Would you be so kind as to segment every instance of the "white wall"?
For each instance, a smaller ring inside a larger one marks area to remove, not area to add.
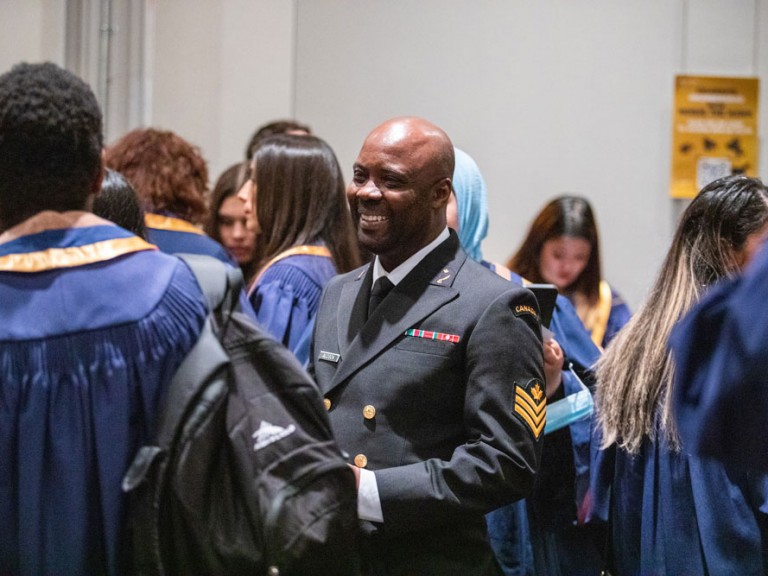
[[[755,0],[579,0],[419,0],[300,0],[298,6],[296,116],[308,122],[335,147],[347,175],[365,134],[379,122],[394,115],[409,114],[425,116],[445,129],[457,145],[475,157],[485,176],[490,192],[491,228],[485,247],[486,258],[503,261],[518,247],[530,221],[548,199],[562,192],[582,193],[593,202],[601,228],[605,275],[636,308],[642,299],[666,251],[680,206],[668,197],[674,75],[679,73],[737,75],[756,74],[755,61],[766,67],[766,40],[756,49]],[[764,31],[768,1],[759,0]],[[768,110],[763,90],[763,135]]]
[[[295,0],[132,0],[114,0],[114,41],[110,82],[112,86],[106,136],[108,144],[133,127],[149,125],[172,130],[201,148],[209,164],[211,184],[227,166],[243,159],[246,144],[257,127],[273,119],[291,117],[294,101]],[[64,40],[67,27],[67,0],[0,0],[0,74],[19,61],[52,60],[63,65],[65,58]],[[71,0],[70,9],[77,3],[84,14],[82,22],[75,20],[83,29],[84,65],[81,73],[99,95],[97,65],[91,66],[99,56],[99,0]],[[125,42],[142,42],[135,32],[143,25],[144,45],[127,47]]]
[[[365,134],[383,119],[400,114],[420,114],[445,128],[457,144],[476,158],[490,187],[491,228],[484,250],[487,258],[503,261],[516,249],[532,217],[550,197],[563,192],[582,193],[594,203],[602,233],[605,275],[635,307],[640,303],[668,246],[675,220],[686,203],[668,198],[674,74],[756,75],[768,79],[768,35],[757,33],[768,29],[768,0],[392,0],[145,0],[149,25],[146,40],[146,106],[141,113],[146,123],[174,130],[203,149],[213,180],[225,167],[241,158],[246,142],[257,126],[273,119],[293,116],[309,124],[335,148],[347,175]],[[0,0],[0,71],[20,60],[63,60],[65,0]],[[760,175],[767,181],[768,85],[761,90]]]
[[[33,62],[50,61],[62,64],[64,60],[64,31],[63,24],[64,18],[65,0],[0,0],[0,73],[7,71],[15,64],[21,61]]]
[[[175,131],[188,140],[200,146],[209,162],[211,183],[230,164],[243,160],[247,142],[258,126],[275,118],[290,117],[293,100],[293,81],[295,4],[293,0],[226,0],[219,2],[204,0],[164,0],[156,3],[154,18],[153,82],[151,124]]]

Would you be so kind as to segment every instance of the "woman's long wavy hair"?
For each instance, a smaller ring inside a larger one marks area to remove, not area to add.
[[[259,145],[254,155],[256,195],[255,208],[260,231],[256,241],[256,269],[260,270],[273,257],[294,246],[323,243],[329,250],[337,271],[342,274],[359,266],[360,258],[355,231],[346,197],[343,176],[335,154],[328,144],[319,138],[309,135],[278,134],[266,138]]]
[[[158,213],[168,212],[194,224],[202,224],[207,214],[206,200],[208,181],[207,165],[198,148],[194,146],[173,132],[149,128],[133,130],[121,138],[106,150],[106,163],[108,167],[123,174],[136,190],[144,211]]]
[[[563,236],[581,238],[587,241],[591,248],[589,260],[585,268],[573,284],[564,290],[565,294],[577,293],[583,295],[590,306],[595,306],[599,297],[599,285],[601,277],[601,265],[598,230],[592,208],[586,199],[578,196],[565,195],[553,199],[544,207],[531,224],[527,235],[519,249],[507,262],[507,267],[528,280],[535,283],[546,282],[540,273],[540,259],[543,246],[546,241]]]
[[[705,288],[722,278],[738,273],[742,265],[742,252],[749,236],[765,228],[768,221],[768,191],[759,180],[742,176],[730,176],[716,181],[703,188],[682,215],[669,250],[651,292],[640,309],[609,346],[597,365],[597,389],[596,400],[599,424],[603,434],[603,448],[614,443],[631,454],[638,453],[646,436],[654,443],[660,433],[674,450],[681,448],[671,410],[670,399],[672,394],[674,366],[667,344],[672,327],[699,299]]]

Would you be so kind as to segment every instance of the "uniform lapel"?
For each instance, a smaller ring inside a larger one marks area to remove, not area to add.
[[[340,384],[379,354],[407,330],[459,295],[457,290],[452,286],[456,274],[466,259],[466,255],[458,249],[458,241],[453,233],[450,238],[432,252],[394,288],[366,322],[367,298],[363,298],[370,289],[372,271],[370,266],[367,274],[359,281],[365,289],[358,287],[343,291],[339,315],[339,338],[341,346],[342,361],[331,383],[330,389]],[[344,307],[343,302],[351,302],[349,306]],[[347,296],[356,300],[346,300]]]
[[[355,278],[344,285],[339,302],[337,316],[337,325],[338,345],[343,357],[351,345],[355,337],[359,333],[366,321],[368,302],[370,295],[373,266],[372,264],[362,270]]]

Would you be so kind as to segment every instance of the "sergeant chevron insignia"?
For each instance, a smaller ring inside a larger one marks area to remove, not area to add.
[[[544,428],[546,421],[546,397],[544,391],[544,387],[538,379],[532,379],[523,386],[515,382],[515,412],[529,427],[537,440],[538,440]]]

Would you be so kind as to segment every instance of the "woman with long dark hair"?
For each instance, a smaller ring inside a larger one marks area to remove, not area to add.
[[[239,192],[240,199],[244,201],[251,228],[256,231],[256,275],[251,285],[249,296],[261,325],[296,354],[302,362],[307,360],[309,335],[324,285],[333,276],[356,268],[360,261],[356,237],[346,198],[342,173],[333,150],[322,140],[314,136],[281,134],[268,137],[259,144],[250,167],[251,175]]]
[[[596,222],[592,208],[585,198],[567,195],[558,197],[549,202],[535,218],[523,243],[507,265],[510,269],[532,282],[554,284],[573,304],[585,327],[589,330],[596,345],[605,347],[629,319],[631,311],[623,300],[601,276],[600,244]]]
[[[243,202],[238,197],[238,193],[247,178],[249,167],[248,162],[239,162],[226,169],[219,177],[212,192],[208,216],[204,226],[206,234],[224,246],[241,268],[244,279],[249,282],[254,272],[255,264],[255,231],[248,226],[248,219]]]

